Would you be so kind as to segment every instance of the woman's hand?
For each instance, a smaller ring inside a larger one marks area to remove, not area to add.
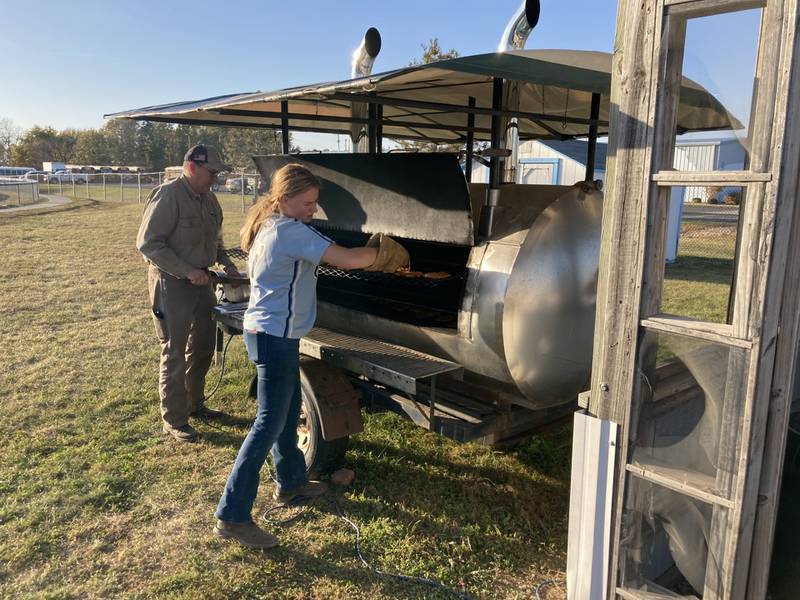
[[[378,247],[378,253],[374,263],[365,268],[369,271],[378,271],[390,273],[394,272],[399,268],[409,268],[410,264],[410,258],[409,253],[402,245],[386,234],[380,233],[372,235],[367,244],[368,247]]]

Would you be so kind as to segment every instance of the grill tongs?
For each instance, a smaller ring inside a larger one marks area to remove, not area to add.
[[[231,276],[223,272],[209,269],[205,269],[211,278],[213,284],[228,284],[236,286],[249,284],[249,277],[245,275],[237,276]]]

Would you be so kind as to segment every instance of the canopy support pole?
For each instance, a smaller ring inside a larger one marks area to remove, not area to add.
[[[381,104],[376,105],[376,123],[375,127],[376,131],[376,153],[382,153],[383,141],[383,105]]]
[[[498,202],[503,165],[500,160],[501,146],[503,142],[503,120],[500,114],[492,114],[492,125],[489,173],[489,186],[485,203],[481,211],[478,232],[479,239],[484,240],[490,238],[493,227],[494,212]],[[498,110],[502,107],[504,86],[503,78],[494,78],[492,93],[492,110]]]
[[[375,122],[376,118],[376,104],[370,103],[368,106],[368,121],[369,121],[367,129],[368,137],[368,150],[369,154],[375,154],[377,151],[377,127]]]
[[[599,116],[601,95],[598,93],[593,93],[592,96],[590,112],[590,119],[593,123],[589,128],[588,145],[586,163],[585,180],[590,182],[594,180],[594,168],[596,153],[598,130],[596,123]]]
[[[501,115],[493,113],[491,123],[491,140],[490,145],[492,152],[490,159],[490,168],[489,179],[491,188],[499,188],[502,173],[500,157],[498,151],[501,150],[502,138],[502,120]],[[500,109],[502,106],[503,94],[503,78],[493,78],[492,105],[493,109]]]
[[[281,114],[282,150],[284,154],[289,154],[290,148],[290,144],[288,110],[288,101],[281,101]]]
[[[465,175],[467,183],[472,181],[472,168],[474,145],[475,114],[471,111],[467,116],[467,129],[466,152]],[[468,99],[468,106],[473,109],[476,105],[476,98],[471,96]]]

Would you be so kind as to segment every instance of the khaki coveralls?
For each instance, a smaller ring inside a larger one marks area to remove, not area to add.
[[[137,239],[137,246],[148,264],[148,287],[156,333],[161,343],[159,390],[162,418],[170,426],[179,427],[187,424],[189,415],[200,407],[204,399],[205,377],[214,353],[215,331],[211,310],[216,301],[212,285],[196,286],[186,278],[193,268],[206,268],[216,263],[233,267],[232,261],[223,253],[222,232],[222,209],[216,197],[212,192],[197,196],[181,176],[154,189],[148,197]]]

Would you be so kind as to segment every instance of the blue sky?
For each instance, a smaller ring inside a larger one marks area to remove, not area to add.
[[[79,0],[68,3],[47,0],[33,4],[0,0],[0,13],[3,21],[0,51],[5,58],[0,93],[0,115],[26,128],[35,124],[81,128],[102,126],[102,114],[148,105],[207,97],[228,93],[271,89],[349,77],[350,57],[368,26],[379,28],[384,44],[373,71],[377,72],[402,66],[421,54],[421,44],[437,36],[442,46],[467,54],[493,51],[510,16],[519,5],[519,0],[404,0],[400,2],[369,2],[360,0],[279,2],[275,1],[184,2],[143,0],[138,2]],[[690,26],[685,73],[698,79],[726,102],[739,119],[748,111],[757,18],[754,10],[745,15],[730,15],[701,21]],[[527,48],[570,48],[612,51],[616,12],[615,0],[542,0],[542,16],[528,43]]]

